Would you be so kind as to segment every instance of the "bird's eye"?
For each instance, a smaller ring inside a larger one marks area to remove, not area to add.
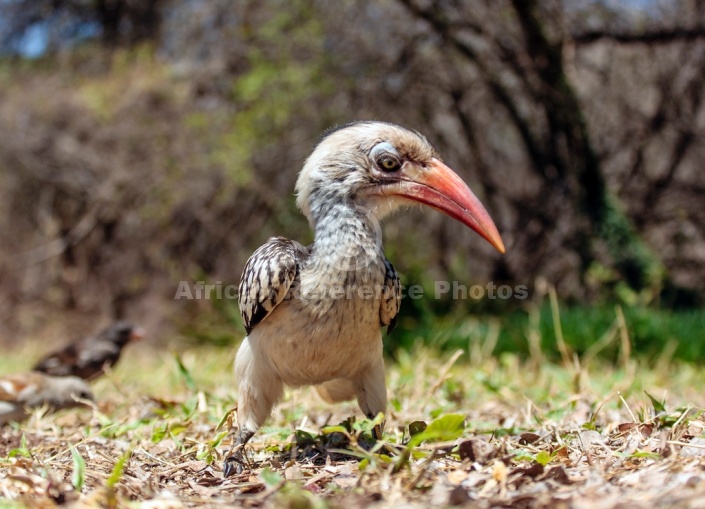
[[[377,162],[380,169],[386,172],[394,172],[398,170],[401,166],[400,161],[395,157],[391,155],[387,154],[380,157]]]

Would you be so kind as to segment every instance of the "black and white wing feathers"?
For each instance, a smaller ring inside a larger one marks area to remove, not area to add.
[[[301,265],[309,255],[309,249],[297,242],[281,237],[272,237],[266,243],[256,250],[246,263],[241,279],[239,289],[239,307],[245,328],[248,334],[273,311],[275,307],[285,299],[293,284],[298,281]]]
[[[387,334],[391,333],[396,324],[396,318],[400,309],[401,301],[401,286],[398,274],[389,260],[385,259],[385,270],[386,268],[384,287],[380,303],[380,322],[382,326],[387,326]]]

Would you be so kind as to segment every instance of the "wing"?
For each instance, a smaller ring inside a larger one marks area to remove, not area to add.
[[[20,422],[26,418],[25,404],[40,390],[43,378],[41,374],[31,372],[12,375],[5,375],[0,377],[0,426],[12,421]]]
[[[40,361],[34,366],[33,370],[45,373],[54,376],[64,376],[73,375],[76,367],[79,361],[79,353],[76,344],[74,343],[68,345],[62,349],[51,354]]]
[[[0,401],[7,402],[21,403],[25,402],[34,395],[41,391],[44,381],[44,376],[39,373],[27,372],[29,373],[11,374],[0,377]]]
[[[94,380],[104,373],[106,364],[111,367],[118,361],[121,351],[121,346],[99,336],[96,338],[92,337],[68,345],[64,348],[46,357],[34,366],[33,370],[45,373],[54,376],[77,376],[86,380]]]
[[[309,255],[309,250],[297,242],[289,240],[283,237],[272,237],[262,246],[256,250],[246,263],[241,279],[239,289],[239,306],[245,329],[248,334],[262,321],[266,318],[281,301],[285,299],[293,284],[298,281],[301,265]]]
[[[122,347],[114,342],[103,340],[90,343],[79,349],[76,363],[72,374],[86,380],[93,380],[103,375],[107,367],[111,367],[116,364],[120,356]]]
[[[396,324],[396,318],[400,308],[401,302],[401,286],[398,274],[390,261],[385,259],[385,266],[386,270],[384,288],[381,298],[380,305],[380,323],[387,326],[387,334],[391,333]]]

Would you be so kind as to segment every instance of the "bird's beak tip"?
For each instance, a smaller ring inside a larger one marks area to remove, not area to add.
[[[502,240],[498,235],[491,244],[500,254],[506,254],[506,249],[504,244]]]
[[[495,250],[501,254],[506,254],[506,248],[500,235],[488,214],[486,217],[475,221],[477,221],[479,228],[472,224],[464,223],[472,228],[492,246]]]

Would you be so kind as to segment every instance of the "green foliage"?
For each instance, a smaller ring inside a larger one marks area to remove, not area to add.
[[[229,434],[229,430],[224,430],[217,434],[213,439],[209,441],[205,444],[201,444],[198,451],[196,455],[197,459],[206,461],[208,464],[212,464],[217,455],[216,448],[219,447],[223,439]]]
[[[638,450],[630,455],[632,458],[641,459],[646,459],[657,460],[662,459],[660,455],[656,453],[648,451],[642,451]]]
[[[132,448],[130,447],[121,455],[115,464],[106,482],[106,487],[112,490],[122,477],[125,468],[128,462],[132,455]]]
[[[278,487],[283,481],[282,476],[278,473],[273,471],[269,468],[265,467],[260,473],[261,478],[268,487],[273,488]]]
[[[544,450],[543,450],[538,453],[537,454],[535,460],[543,466],[546,466],[551,460],[551,454]]]
[[[192,391],[196,390],[196,384],[188,369],[184,365],[178,353],[174,352],[174,358],[177,365],[178,371],[180,377],[184,382],[187,388]]]
[[[125,435],[150,423],[150,421],[146,419],[137,420],[124,423],[118,422],[114,422],[107,418],[101,420],[101,425],[103,426],[100,431],[100,435],[105,438],[116,438]]]
[[[626,214],[621,209],[615,197],[611,196],[606,201],[605,213],[599,234],[606,244],[613,259],[616,268],[627,284],[622,286],[622,291],[629,289],[633,291],[650,290],[659,291],[666,276],[666,271],[662,264],[637,233]]]
[[[407,299],[403,302],[402,311],[403,315],[391,337],[385,338],[385,346],[388,354],[398,356],[397,349],[410,349],[417,343],[425,344],[444,351],[450,351],[460,348],[472,351],[474,344],[481,348],[491,339],[493,326],[499,326],[498,337],[489,354],[499,355],[505,352],[515,352],[525,357],[531,354],[527,338],[532,326],[540,338],[541,351],[552,359],[559,358],[554,323],[549,304],[544,304],[538,310],[538,322],[532,325],[530,314],[523,310],[507,309],[497,321],[492,315],[468,315],[467,310],[453,309],[446,315],[434,315],[436,303],[425,304]],[[705,340],[701,332],[705,329],[705,311],[697,309],[683,310],[669,310],[643,306],[623,308],[632,351],[639,356],[658,360],[663,352],[672,349],[673,358],[694,362],[698,362],[705,358]],[[576,305],[561,305],[560,310],[560,321],[566,344],[573,351],[583,354],[605,334],[616,320],[615,307],[607,305],[590,306]],[[600,357],[610,360],[617,360],[621,343],[615,339],[601,350]],[[404,310],[407,304],[414,306],[411,310]]]
[[[665,404],[665,400],[661,401],[657,400],[654,396],[645,391],[645,393],[649,398],[653,406],[654,414],[656,415],[661,414],[666,412]]]
[[[422,433],[414,435],[413,439],[419,442],[426,441],[449,441],[454,440],[462,435],[464,428],[465,415],[461,414],[448,414],[440,417],[431,422]]]
[[[424,431],[427,427],[427,424],[423,421],[415,421],[410,423],[408,427],[409,433],[409,435],[413,437],[413,436],[418,435]]]
[[[31,458],[31,452],[28,448],[27,443],[26,436],[23,432],[20,442],[20,447],[10,450],[8,454],[8,458],[20,457]]]
[[[171,423],[167,422],[165,423],[157,424],[152,433],[151,442],[156,444],[168,437],[173,439],[177,442],[176,437],[188,429],[188,425],[183,423]]]
[[[257,188],[260,184],[254,161],[283,142],[288,131],[297,128],[315,103],[320,103],[323,97],[335,91],[335,84],[326,71],[326,59],[319,56],[323,54],[323,34],[321,20],[315,16],[309,2],[295,1],[262,23],[251,27],[246,36],[248,41],[243,59],[244,70],[229,78],[227,99],[234,107],[220,111],[196,111],[186,117],[184,123],[207,149],[203,153],[203,165],[221,169],[226,178],[215,200],[226,202],[231,200],[235,190],[239,188]],[[291,200],[282,199],[270,203],[276,210],[275,222],[288,223],[292,215]]]
[[[85,484],[85,472],[86,468],[85,461],[75,447],[70,446],[70,450],[71,452],[73,465],[72,484],[75,490],[80,492]]]
[[[408,429],[410,437],[400,452],[395,460],[392,471],[396,473],[407,467],[411,458],[422,458],[427,456],[428,452],[422,452],[417,449],[422,443],[446,442],[454,440],[458,438],[463,434],[465,427],[465,416],[462,414],[445,414],[435,419],[428,425],[422,421],[415,421],[409,424]]]

